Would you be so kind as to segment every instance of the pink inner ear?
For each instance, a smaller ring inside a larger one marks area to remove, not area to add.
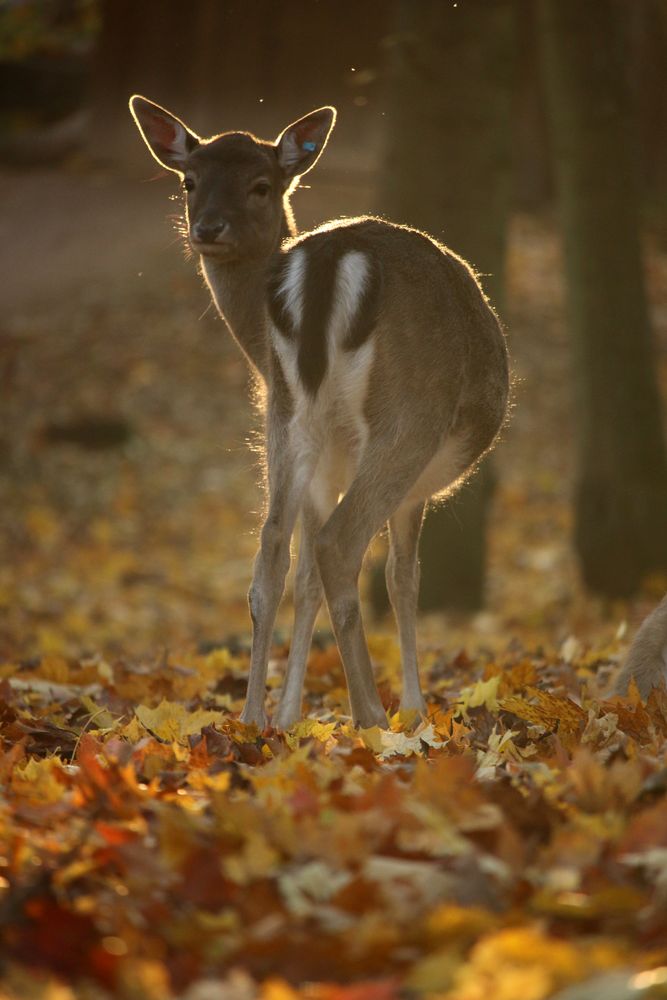
[[[176,129],[174,124],[160,116],[155,116],[151,122],[151,130],[154,142],[155,142],[168,149],[173,146],[176,135]]]

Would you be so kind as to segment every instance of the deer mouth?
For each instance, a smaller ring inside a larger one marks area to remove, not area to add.
[[[202,256],[213,257],[222,260],[233,260],[237,255],[237,243],[230,241],[217,241],[211,242],[199,241],[190,236],[190,243],[194,251]]]

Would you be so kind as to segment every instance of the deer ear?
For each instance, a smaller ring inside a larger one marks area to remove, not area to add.
[[[142,136],[154,158],[166,169],[182,173],[185,161],[194,148],[199,144],[199,138],[185,126],[182,121],[163,108],[139,95],[133,95],[129,102],[130,111]]]
[[[290,180],[305,173],[313,167],[325,146],[336,119],[336,110],[332,107],[323,107],[312,112],[287,127],[275,142],[279,164],[286,178]]]

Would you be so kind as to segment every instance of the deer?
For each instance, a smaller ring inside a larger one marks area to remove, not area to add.
[[[284,731],[301,718],[304,682],[314,623],[325,598],[344,671],[354,726],[387,728],[388,719],[376,686],[362,620],[358,582],[364,556],[372,539],[388,524],[387,588],[398,629],[402,668],[401,708],[423,714],[427,708],[420,684],[417,653],[418,544],[425,507],[433,497],[449,496],[468,478],[496,440],[508,410],[509,364],[504,331],[471,266],[435,239],[418,230],[370,215],[334,220],[298,235],[290,201],[301,179],[319,160],[336,121],[335,107],[319,107],[290,124],[271,142],[244,131],[228,131],[203,139],[171,112],[140,95],[132,96],[129,107],[140,133],[156,162],[179,177],[184,194],[187,235],[217,309],[259,380],[263,397],[267,502],[248,598],[252,631],[249,676],[241,721],[264,729],[267,667],[275,620],[290,564],[292,536],[300,519],[300,542],[294,585],[294,624],[283,686],[272,726]]]

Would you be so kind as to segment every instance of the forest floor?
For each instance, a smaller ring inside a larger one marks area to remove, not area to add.
[[[429,717],[416,728],[395,713],[400,667],[390,622],[370,623],[371,647],[391,731],[350,729],[341,668],[324,620],[307,679],[309,720],[285,735],[239,725],[249,637],[246,598],[262,502],[247,370],[164,215],[177,212],[169,180],[153,183],[74,160],[63,170],[3,174],[3,315],[0,333],[0,671],[0,778],[7,788],[0,807],[0,919],[7,956],[2,996],[132,998],[386,1000],[406,996],[540,1000],[588,979],[592,997],[662,996],[667,979],[665,750],[667,699],[609,701],[610,686],[635,627],[667,587],[656,578],[634,602],[603,602],[582,591],[570,540],[575,430],[560,248],[552,218],[516,215],[509,234],[507,325],[515,376],[515,410],[495,454],[499,478],[491,522],[487,609],[474,616],[428,615],[419,626]],[[300,225],[372,209],[372,177],[325,170],[294,201]],[[667,391],[667,255],[651,243],[647,260],[662,385]],[[289,595],[280,617],[269,680],[272,701],[284,665],[290,624]]]

